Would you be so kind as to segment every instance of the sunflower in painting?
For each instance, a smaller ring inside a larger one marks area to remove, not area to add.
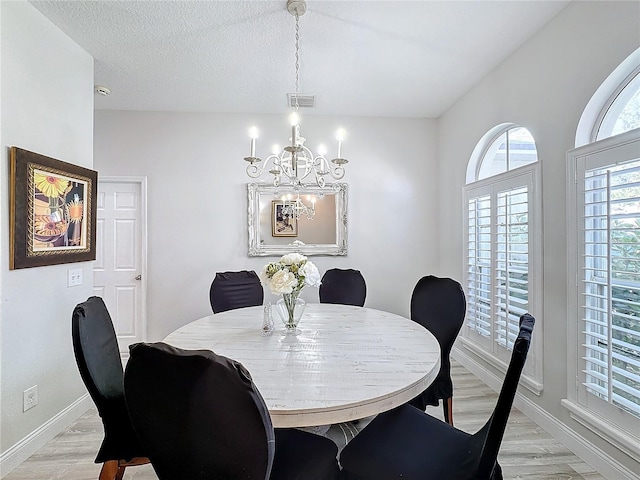
[[[68,224],[57,215],[34,215],[34,238],[39,241],[44,243],[53,242],[61,237],[68,230]]]
[[[73,200],[65,205],[66,212],[67,216],[71,222],[75,223],[79,223],[82,221],[83,213],[83,202],[79,198],[79,194],[74,194]]]
[[[36,188],[48,198],[57,198],[65,193],[69,185],[69,181],[54,175],[47,175],[40,173],[34,173],[34,180]]]

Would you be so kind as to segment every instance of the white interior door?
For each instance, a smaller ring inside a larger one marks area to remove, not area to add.
[[[145,178],[113,177],[99,178],[98,187],[96,257],[93,274],[94,294],[103,298],[112,318],[118,339],[120,351],[123,358],[128,358],[128,348],[130,344],[146,340],[146,257],[146,182]]]

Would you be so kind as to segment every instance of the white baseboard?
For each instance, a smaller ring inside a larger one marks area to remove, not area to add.
[[[8,474],[43,446],[75,421],[89,409],[93,406],[92,400],[87,393],[74,402],[45,423],[5,451],[0,454],[0,479]]]
[[[607,479],[626,480],[638,480],[638,475],[627,468],[595,445],[550,414],[526,397],[517,392],[514,402],[514,406],[565,446],[577,456]],[[498,377],[486,369],[466,352],[462,349],[454,347],[451,356],[496,392],[500,390],[503,379]]]

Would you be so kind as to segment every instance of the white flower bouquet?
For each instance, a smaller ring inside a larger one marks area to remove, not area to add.
[[[276,306],[288,333],[297,334],[297,326],[305,307],[305,301],[297,297],[305,286],[319,287],[320,283],[320,275],[316,266],[303,255],[296,253],[291,253],[281,257],[279,261],[268,263],[263,269],[259,276],[263,286],[268,286],[274,295],[282,295],[282,299],[277,302]]]
[[[320,275],[316,266],[303,255],[296,253],[291,253],[281,257],[279,261],[268,263],[263,269],[259,276],[262,284],[269,287],[272,293],[276,295],[285,294],[294,294],[298,293],[306,286],[318,287],[320,284]]]

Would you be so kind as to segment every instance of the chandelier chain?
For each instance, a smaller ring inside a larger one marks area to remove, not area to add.
[[[296,9],[295,20],[296,18],[295,31],[295,107],[297,113],[299,109],[298,99],[299,85],[299,15]]]

